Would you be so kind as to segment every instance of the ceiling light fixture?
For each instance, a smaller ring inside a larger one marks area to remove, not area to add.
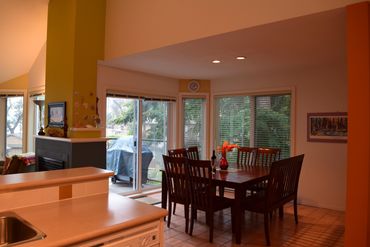
[[[222,62],[219,60],[213,60],[212,63],[217,64]]]
[[[236,59],[239,60],[245,60],[247,58],[244,56],[237,56]]]

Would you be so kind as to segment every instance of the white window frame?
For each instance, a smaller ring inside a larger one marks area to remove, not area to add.
[[[212,106],[211,113],[213,117],[210,126],[210,128],[213,134],[212,134],[210,142],[211,144],[211,149],[216,149],[215,144],[215,138],[217,134],[216,126],[217,126],[216,108],[216,98],[221,97],[246,96],[274,95],[285,94],[289,93],[291,96],[290,115],[291,117],[290,122],[291,126],[290,131],[290,151],[291,155],[296,155],[296,95],[296,87],[284,87],[282,88],[271,88],[262,90],[244,91],[234,91],[218,93],[211,93],[211,104]],[[251,111],[254,110],[254,103],[250,105]],[[254,135],[251,135],[251,142],[253,137],[254,139]]]
[[[28,115],[28,107],[27,109],[28,103],[28,99],[26,99],[27,91],[28,90],[12,90],[2,89],[1,91],[0,89],[0,94],[17,95],[23,95],[23,114],[22,125],[23,123],[22,130],[22,152],[24,153],[27,149],[27,143],[28,145],[27,138],[27,124],[28,126],[27,117],[24,117]],[[2,138],[4,142],[5,144],[6,132],[6,124],[4,120],[5,136]],[[3,152],[6,150],[1,150],[0,152]],[[7,114],[5,110],[5,115]],[[4,153],[4,157],[5,157],[5,153]]]

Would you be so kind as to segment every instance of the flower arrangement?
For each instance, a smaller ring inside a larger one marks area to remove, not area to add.
[[[236,148],[240,147],[236,144],[231,144],[227,141],[224,141],[222,146],[221,147],[217,147],[218,153],[219,151],[222,155],[222,157],[226,157],[226,153],[230,151],[235,148]]]

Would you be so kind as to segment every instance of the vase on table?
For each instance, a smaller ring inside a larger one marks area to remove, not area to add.
[[[222,155],[220,159],[219,164],[221,170],[226,170],[228,167],[228,162],[226,158],[226,152],[222,152]]]

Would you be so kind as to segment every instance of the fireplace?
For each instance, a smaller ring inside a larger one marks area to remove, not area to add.
[[[35,144],[36,148],[35,152],[36,158],[36,170],[41,171],[70,168],[91,166],[106,169],[106,138],[63,138],[43,136],[36,136]]]

